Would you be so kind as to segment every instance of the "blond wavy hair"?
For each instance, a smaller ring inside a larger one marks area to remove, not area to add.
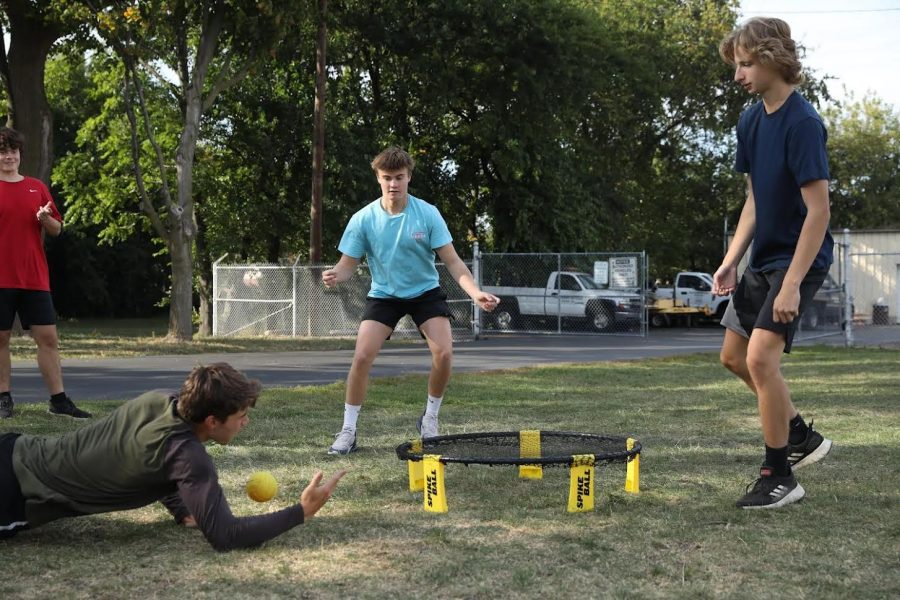
[[[719,53],[725,62],[732,65],[737,64],[734,55],[736,47],[739,47],[762,65],[778,71],[788,84],[801,84],[804,78],[801,72],[801,64],[798,56],[796,42],[792,39],[790,26],[782,19],[767,17],[756,17],[745,22],[727,36],[719,45]]]

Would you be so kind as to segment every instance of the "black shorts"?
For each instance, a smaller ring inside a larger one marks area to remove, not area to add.
[[[51,295],[48,291],[11,288],[0,288],[0,331],[6,331],[11,330],[17,312],[24,329],[29,329],[31,325],[56,325],[56,314]]]
[[[779,270],[756,272],[746,269],[731,301],[743,329],[750,335],[755,327],[783,334],[785,338],[785,354],[790,352],[794,335],[799,324],[803,313],[823,283],[827,275],[828,271],[810,271],[800,284],[800,294],[799,313],[791,323],[774,322],[773,304],[781,289],[786,270]]]
[[[13,469],[12,460],[13,448],[16,440],[21,434],[15,433],[0,434],[0,539],[11,537],[28,526],[25,516],[25,499],[21,492],[20,486]]]
[[[428,291],[417,297],[406,299],[368,297],[362,320],[373,320],[388,326],[393,330],[401,319],[407,314],[411,316],[417,327],[434,317],[445,317],[453,319],[447,300],[446,294],[438,287]]]

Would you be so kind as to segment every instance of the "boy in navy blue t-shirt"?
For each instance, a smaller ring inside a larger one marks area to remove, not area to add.
[[[791,471],[818,461],[829,452],[832,443],[805,423],[793,404],[780,369],[781,353],[789,353],[800,316],[824,281],[832,261],[833,240],[829,232],[828,162],[825,148],[827,132],[816,110],[793,87],[802,81],[799,62],[788,24],[776,18],[753,18],[738,28],[723,40],[719,51],[725,61],[735,66],[735,82],[762,99],[741,114],[737,129],[736,170],[747,174],[748,194],[732,243],[714,278],[714,294],[735,293],[721,323],[727,328],[721,354],[722,363],[745,382],[757,396],[765,445],[765,458],[757,480],[737,503],[740,508],[777,508],[800,500],[806,494]],[[738,284],[736,267],[752,242],[753,246],[748,266]]]

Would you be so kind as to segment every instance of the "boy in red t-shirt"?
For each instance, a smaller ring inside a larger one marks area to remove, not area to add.
[[[30,330],[38,348],[38,364],[50,394],[50,413],[77,418],[91,418],[90,414],[77,408],[64,391],[59,355],[55,312],[50,292],[48,268],[43,246],[42,231],[54,237],[62,231],[62,218],[55,205],[46,186],[40,180],[18,174],[24,138],[18,131],[4,127],[0,129],[0,418],[11,418],[13,414],[13,401],[10,393],[11,361],[9,348],[12,326],[17,313],[24,328]]]

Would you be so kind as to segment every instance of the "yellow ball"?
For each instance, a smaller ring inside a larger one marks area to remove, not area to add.
[[[246,485],[246,489],[247,493],[251,499],[257,502],[266,502],[272,499],[277,492],[278,484],[273,475],[267,471],[259,471],[252,474]]]

